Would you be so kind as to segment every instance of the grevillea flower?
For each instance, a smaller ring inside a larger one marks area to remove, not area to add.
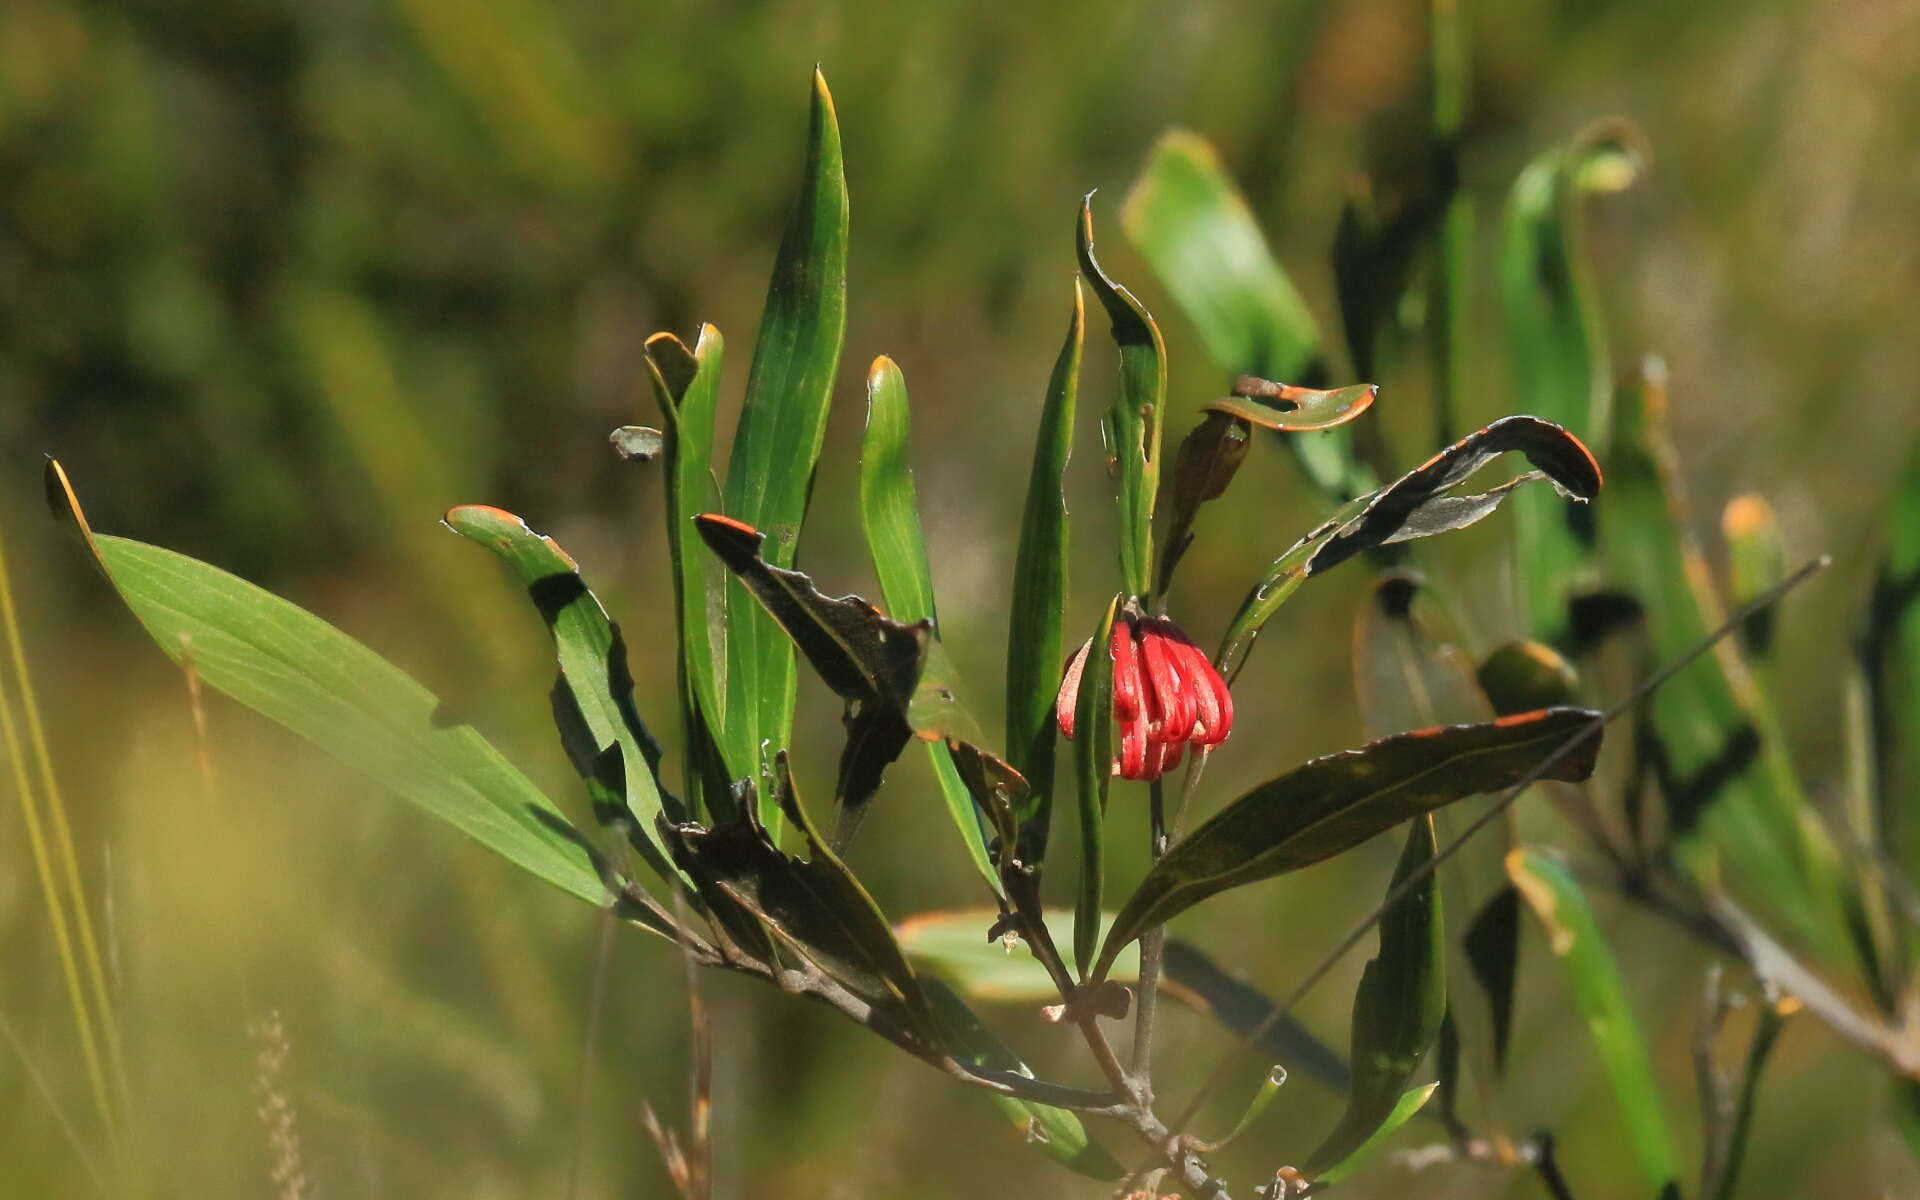
[[[1110,647],[1113,664],[1113,709],[1120,728],[1120,748],[1113,773],[1130,780],[1156,780],[1179,764],[1189,743],[1206,750],[1225,741],[1231,730],[1234,710],[1228,687],[1205,654],[1169,619],[1125,616],[1115,619]],[[1067,668],[1056,702],[1056,717],[1063,735],[1073,738],[1079,686],[1091,646],[1091,639],[1080,647]]]

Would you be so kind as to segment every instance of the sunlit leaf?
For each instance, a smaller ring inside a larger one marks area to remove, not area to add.
[[[1638,176],[1645,154],[1638,132],[1620,121],[1607,121],[1588,127],[1566,145],[1550,149],[1524,168],[1513,185],[1503,222],[1499,268],[1500,293],[1516,396],[1541,416],[1571,429],[1604,454],[1610,441],[1608,408],[1611,392],[1604,329],[1576,244],[1579,203],[1582,195],[1623,189]],[[1515,502],[1522,599],[1537,634],[1558,643],[1565,637],[1566,598],[1591,583],[1592,519],[1585,511],[1567,509],[1536,493]]]
[[[1077,695],[1075,709],[1075,759],[1081,844],[1080,879],[1074,920],[1074,961],[1080,977],[1084,980],[1101,933],[1104,868],[1103,828],[1114,759],[1112,718],[1114,665],[1110,645],[1121,599],[1113,598],[1093,634]],[[1118,955],[1107,955],[1099,974],[1103,977]]]
[[[48,462],[48,498],[80,529],[106,576],[161,649],[177,660],[189,652],[200,680],[304,738],[541,879],[598,906],[611,901],[595,855],[557,807],[470,726],[449,716],[443,703],[392,664],[321,619],[218,568],[180,554],[122,538],[92,535],[60,465]]]
[[[1432,1083],[1413,1087],[1401,1095],[1385,1118],[1370,1136],[1342,1159],[1317,1174],[1318,1181],[1327,1184],[1337,1183],[1362,1166],[1389,1138],[1418,1113],[1439,1085]]]
[[[993,1094],[991,1098],[1021,1134],[1027,1145],[1081,1175],[1104,1181],[1119,1180],[1126,1170],[1106,1149],[1089,1137],[1079,1117],[1072,1112],[1017,1097]],[[938,977],[921,980],[941,1036],[956,1059],[970,1066],[986,1067],[1031,1077],[1032,1073]]]
[[[1070,455],[1084,331],[1083,288],[1076,277],[1073,306],[1065,338],[1053,367],[1040,416],[1012,584],[1006,677],[1007,746],[1010,762],[1028,780],[1029,790],[1015,821],[1026,828],[1023,856],[1036,870],[1043,861],[1051,825],[1057,740],[1053,709],[1064,661],[1063,630],[1067,594],[1069,527],[1062,481]]]
[[[1164,342],[1151,316],[1131,292],[1108,278],[1094,257],[1091,195],[1083,199],[1077,233],[1077,248],[1082,277],[1108,315],[1119,356],[1120,382],[1102,422],[1107,451],[1117,483],[1120,576],[1129,595],[1146,595],[1151,587],[1152,519],[1159,486],[1167,375]]]
[[[717,387],[724,356],[724,342],[717,328],[704,324],[691,351],[670,333],[658,333],[647,339],[645,356],[652,391],[663,420],[662,447],[667,540],[673,575],[688,804],[717,815],[731,815],[731,780],[753,776],[760,752],[744,730],[730,731],[724,726],[725,625],[714,619],[727,583],[702,545],[691,518],[713,508],[716,499],[712,468]]]
[[[1204,410],[1241,418],[1261,427],[1282,432],[1312,432],[1335,428],[1354,420],[1366,412],[1377,397],[1378,387],[1371,384],[1360,384],[1325,390],[1279,383],[1251,376],[1243,376],[1235,382],[1233,395],[1207,403]]]
[[[1430,871],[1387,909],[1379,924],[1379,954],[1366,965],[1354,997],[1350,1060],[1353,1077],[1344,1114],[1319,1147],[1306,1160],[1301,1172],[1311,1177],[1345,1162],[1392,1119],[1406,1087],[1437,1036],[1446,1007],[1446,938],[1437,877]],[[1436,850],[1432,819],[1415,820],[1388,890],[1394,890],[1431,861]]]
[[[801,186],[777,254],[727,472],[722,509],[730,516],[769,534],[768,561],[781,568],[793,565],[824,430],[845,329],[848,204],[837,118],[823,75],[815,70],[806,159]],[[795,690],[795,656],[785,637],[743,590],[728,587],[726,726],[730,745],[747,747],[757,756],[762,741],[784,748],[790,736]],[[762,823],[774,824],[770,798],[762,796]]]
[[[1275,561],[1247,597],[1230,626],[1218,660],[1224,674],[1237,674],[1262,626],[1306,579],[1377,546],[1427,537],[1467,527],[1493,513],[1510,493],[1543,478],[1565,499],[1589,501],[1601,488],[1601,472],[1582,442],[1559,426],[1530,416],[1508,416],[1461,439],[1383,489],[1349,502]],[[1522,453],[1535,468],[1489,491],[1461,496],[1450,490],[1507,451]]]
[[[909,622],[932,621],[935,638],[939,637],[931,575],[912,475],[909,448],[909,409],[904,375],[892,360],[883,356],[875,361],[868,374],[868,418],[860,455],[862,524],[887,606],[897,620]],[[943,741],[929,741],[926,750],[940,793],[973,863],[992,888],[999,889],[999,878],[988,858],[981,819]]]
[[[686,817],[677,800],[662,793],[657,782],[660,750],[634,708],[625,643],[620,631],[582,579],[573,558],[549,538],[531,531],[520,517],[490,506],[470,505],[449,510],[444,520],[452,530],[498,555],[517,575],[554,639],[560,672],[552,690],[552,706],[568,756],[586,783],[598,817],[605,823],[630,817],[635,844],[664,877],[674,877],[656,826],[663,812],[675,822]]]
[[[1678,1159],[1640,1029],[1625,996],[1614,957],[1574,876],[1559,861],[1536,849],[1520,848],[1508,855],[1508,871],[1515,886],[1540,921],[1552,953],[1564,967],[1579,1011],[1586,1020],[1595,1050],[1612,1085],[1631,1152],[1647,1185],[1658,1195],[1679,1180]]]
[[[998,1003],[1038,1004],[1058,1001],[1059,992],[1050,974],[1025,941],[1005,942],[985,936],[999,921],[998,909],[978,908],[918,914],[898,924],[896,935],[906,953],[922,974],[936,974],[971,999]],[[1042,915],[1056,943],[1064,943],[1071,936],[1073,915],[1067,908],[1047,908]],[[1138,954],[1136,949],[1117,959],[1111,978],[1128,984],[1138,978]],[[1111,924],[1111,913],[1103,916],[1102,929]]]
[[[1477,679],[1497,712],[1503,714],[1572,703],[1577,693],[1578,678],[1571,664],[1552,648],[1535,641],[1518,641],[1505,644],[1493,651],[1477,668]]]
[[[1310,311],[1275,258],[1248,205],[1227,174],[1212,146],[1193,132],[1175,131],[1162,137],[1125,202],[1122,217],[1125,232],[1195,328],[1216,368],[1229,380],[1245,374],[1271,379],[1319,382],[1325,375],[1320,333]],[[1352,454],[1351,441],[1340,433],[1282,439],[1310,481],[1336,501],[1370,490],[1374,483]]]
[[[1127,942],[1220,891],[1287,873],[1327,859],[1401,823],[1468,796],[1510,787],[1571,740],[1579,747],[1555,763],[1545,778],[1577,781],[1590,775],[1599,746],[1598,714],[1583,709],[1550,709],[1477,725],[1436,727],[1408,732],[1308,762],[1242,795],[1177,843],[1150,870],[1119,913],[1101,951],[1096,978]]]

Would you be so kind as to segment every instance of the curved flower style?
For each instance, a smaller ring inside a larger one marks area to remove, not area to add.
[[[1189,743],[1206,750],[1224,741],[1232,731],[1233,707],[1229,688],[1206,655],[1169,619],[1123,616],[1114,622],[1110,650],[1114,665],[1114,715],[1120,726],[1120,750],[1113,772],[1126,780],[1156,780],[1179,764]],[[1056,717],[1063,735],[1073,738],[1079,686],[1091,644],[1091,638],[1075,654],[1066,671],[1056,702]]]

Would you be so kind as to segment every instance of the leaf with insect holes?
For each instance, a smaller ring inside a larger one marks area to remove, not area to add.
[[[846,322],[848,202],[837,117],[822,73],[814,70],[807,150],[801,185],[777,253],[726,476],[723,509],[734,518],[770,534],[768,561],[781,568],[793,565],[825,428]],[[743,590],[727,586],[727,713],[722,724],[732,745],[745,748],[751,758],[730,765],[755,767],[763,740],[780,749],[790,738],[796,681],[793,647]],[[763,824],[774,824],[770,797],[761,797]]]
[[[1366,964],[1354,998],[1350,1059],[1353,1078],[1345,1111],[1335,1127],[1307,1159],[1301,1171],[1310,1178],[1345,1161],[1390,1121],[1412,1076],[1437,1036],[1447,1006],[1446,943],[1442,904],[1436,875],[1430,871],[1386,909],[1379,924],[1379,954]],[[1388,889],[1391,894],[1433,859],[1436,849],[1432,819],[1415,820]]]
[[[1248,373],[1265,378],[1317,382],[1325,373],[1320,332],[1308,308],[1274,256],[1247,203],[1225,171],[1213,146],[1194,133],[1174,130],[1157,143],[1122,209],[1124,232],[1198,332],[1214,366],[1229,380]],[[1344,433],[1308,438],[1287,437],[1282,441],[1309,480],[1323,493],[1341,500],[1374,487],[1369,473],[1358,462]]]
[[[1204,405],[1205,411],[1237,417],[1259,426],[1279,432],[1318,432],[1342,426],[1367,412],[1378,395],[1377,385],[1360,384],[1327,390],[1284,384],[1244,375],[1234,384],[1234,394]]]
[[[1091,1139],[1079,1117],[1072,1112],[1030,1100],[995,1093],[990,1097],[1023,1136],[1025,1143],[1078,1174],[1101,1181],[1119,1180],[1126,1170],[1103,1146]],[[946,984],[937,978],[925,978],[921,983],[930,1003],[935,1023],[951,1055],[966,1065],[1010,1072],[1031,1078],[1031,1070],[1013,1054]]]
[[[910,418],[905,379],[896,363],[884,356],[875,360],[868,374],[868,418],[860,456],[860,491],[863,528],[885,600],[894,617],[904,622],[933,621],[936,639],[938,631],[931,574],[912,475],[908,446]],[[998,891],[1001,882],[988,856],[982,821],[943,741],[929,741],[926,748],[938,787],[970,858],[991,887]],[[852,833],[837,833],[836,840],[843,846]],[[864,810],[845,807],[842,819]]]
[[[1376,547],[1435,535],[1467,527],[1492,514],[1511,493],[1529,483],[1544,478],[1564,498],[1584,502],[1595,497],[1603,481],[1599,467],[1579,439],[1561,427],[1535,417],[1519,415],[1502,418],[1452,444],[1385,488],[1350,502],[1279,557],[1247,597],[1230,626],[1218,660],[1225,675],[1237,673],[1261,628],[1304,580]],[[1459,496],[1451,490],[1500,455],[1521,452],[1535,469],[1486,492]]]
[[[687,802],[696,814],[733,815],[731,781],[752,776],[759,748],[724,726],[726,710],[722,688],[726,662],[726,629],[711,608],[724,594],[725,580],[701,544],[691,517],[712,508],[716,499],[711,470],[718,383],[724,356],[724,341],[715,326],[703,325],[692,350],[670,333],[655,333],[645,342],[645,358],[651,389],[663,420],[662,443],[665,523],[674,588],[682,725],[688,748],[685,757]]]
[[[666,828],[667,839],[681,868],[703,885],[716,889],[762,921],[782,944],[800,954],[853,993],[880,1008],[913,1033],[923,1049],[932,1052],[939,1046],[926,998],[885,917],[864,888],[820,836],[792,786],[785,752],[775,757],[772,792],[778,808],[804,835],[809,858],[788,855],[776,846],[753,810],[736,820],[705,827],[689,823]]]
[[[517,575],[554,639],[560,674],[551,692],[552,707],[567,756],[585,781],[598,818],[605,824],[631,817],[635,845],[664,878],[675,878],[655,826],[663,811],[671,821],[686,819],[679,802],[659,789],[657,778],[660,750],[634,708],[625,643],[620,631],[582,579],[574,560],[552,540],[531,530],[520,517],[491,506],[467,505],[449,510],[444,522],[458,534],[498,555]]]
[[[1620,120],[1608,120],[1587,127],[1566,144],[1547,150],[1521,171],[1512,188],[1503,220],[1498,271],[1501,305],[1516,394],[1527,397],[1530,410],[1577,432],[1604,455],[1610,445],[1610,383],[1604,326],[1576,244],[1580,200],[1586,195],[1623,190],[1639,176],[1647,154],[1639,132]],[[1591,581],[1594,525],[1588,513],[1567,509],[1536,493],[1516,500],[1515,530],[1520,558],[1528,567],[1520,576],[1522,603],[1536,633],[1550,643],[1565,644],[1567,599]]]
[[[1091,193],[1082,202],[1077,231],[1077,251],[1082,276],[1108,315],[1119,356],[1120,381],[1102,425],[1116,486],[1119,520],[1119,559],[1123,585],[1131,595],[1146,595],[1151,585],[1152,519],[1159,488],[1167,374],[1165,349],[1161,333],[1150,314],[1132,293],[1109,278],[1094,257]]]
[[[1076,277],[1069,324],[1049,380],[1039,421],[1011,589],[1006,680],[1007,745],[1009,761],[1030,783],[1016,821],[1024,830],[1022,855],[1037,869],[1043,861],[1051,828],[1057,744],[1053,710],[1064,656],[1063,632],[1068,583],[1069,524],[1063,482],[1070,455],[1085,323],[1082,285]]]
[[[1591,775],[1599,745],[1598,713],[1565,707],[1509,717],[1491,723],[1415,730],[1308,762],[1242,795],[1171,847],[1149,871],[1122,908],[1102,948],[1093,975],[1098,980],[1125,944],[1219,892],[1297,870],[1337,855],[1396,825],[1464,798],[1512,786],[1571,740],[1582,744],[1552,766],[1545,778],[1576,781]]]
[[[1625,997],[1616,963],[1578,882],[1562,863],[1535,848],[1518,848],[1508,856],[1508,870],[1513,883],[1541,923],[1554,956],[1562,963],[1595,1047],[1611,1083],[1633,1155],[1647,1184],[1658,1194],[1675,1184],[1679,1176],[1678,1155],[1669,1133],[1652,1066],[1639,1026]]]
[[[389,662],[315,615],[215,567],[172,551],[121,538],[93,535],[60,465],[48,461],[47,492],[56,512],[74,522],[110,582],[163,651],[177,660],[190,648],[196,672],[206,684],[275,721],[546,882],[598,906],[610,901],[600,862],[585,839],[546,796],[470,726],[449,715],[443,703]]]

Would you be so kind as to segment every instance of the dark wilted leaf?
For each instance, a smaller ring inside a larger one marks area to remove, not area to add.
[[[1291,1016],[1274,1017],[1274,1003],[1257,989],[1231,975],[1191,943],[1169,937],[1163,947],[1164,993],[1215,1020],[1239,1037],[1256,1036],[1251,1048],[1267,1059],[1315,1079],[1329,1087],[1345,1091],[1350,1086],[1350,1072],[1345,1060]],[[1124,951],[1118,960],[1115,978],[1132,956]]]
[[[1075,758],[1081,840],[1080,884],[1077,895],[1074,929],[1074,961],[1080,977],[1084,981],[1100,935],[1104,870],[1103,828],[1114,759],[1112,721],[1114,666],[1110,641],[1122,599],[1116,595],[1093,634],[1079,685],[1075,707]],[[1112,955],[1102,968],[1111,967]]]
[[[712,466],[717,391],[725,344],[717,328],[704,324],[691,351],[671,333],[655,333],[644,344],[649,380],[664,426],[662,437],[664,510],[673,580],[682,725],[687,748],[683,756],[686,799],[695,817],[732,815],[732,782],[756,774],[760,749],[740,731],[733,737],[723,725],[726,709],[720,686],[726,661],[725,624],[716,620],[727,582],[710,556],[702,549],[692,516],[711,509],[716,498]]]
[[[1569,741],[1581,745],[1554,765],[1545,778],[1576,781],[1590,775],[1599,746],[1598,713],[1567,707],[1508,717],[1491,723],[1415,730],[1311,761],[1241,796],[1175,845],[1152,867],[1114,921],[1094,973],[1096,979],[1125,943],[1220,891],[1294,871],[1329,858],[1401,823],[1468,796],[1512,786]]]
[[[767,561],[778,567],[792,567],[820,450],[845,329],[848,204],[837,118],[824,78],[816,68],[813,79],[807,151],[802,181],[776,257],[725,481],[723,511],[770,535]],[[726,727],[730,744],[747,748],[757,757],[731,766],[754,768],[762,741],[784,748],[790,736],[795,690],[794,650],[767,616],[738,587],[727,587],[728,657]],[[762,810],[762,823],[773,824],[771,809]]]
[[[663,812],[672,822],[686,818],[677,799],[663,793],[656,782],[661,751],[634,709],[626,648],[619,629],[584,582],[573,559],[552,540],[531,530],[520,517],[491,506],[471,505],[450,509],[444,522],[456,532],[499,556],[521,581],[553,637],[560,669],[551,697],[564,748],[586,784],[598,818],[604,823],[630,820],[635,845],[665,878],[674,878],[655,824]]]
[[[92,533],[60,465],[49,460],[46,471],[47,494],[57,514],[71,519],[110,582],[159,647],[177,661],[190,652],[196,673],[208,686],[261,713],[539,878],[596,906],[611,903],[599,862],[585,839],[542,792],[469,725],[447,717],[444,704],[384,658],[307,611],[201,561],[143,543]]]
[[[991,1098],[1034,1149],[1081,1175],[1101,1181],[1119,1180],[1126,1170],[1106,1149],[1089,1137],[1079,1117],[1072,1112],[1020,1098],[993,1093]],[[930,978],[921,980],[936,1023],[948,1049],[955,1059],[969,1066],[989,1068],[1031,1077],[1032,1073],[940,979]]]
[[[1152,520],[1159,484],[1166,387],[1165,349],[1160,332],[1149,313],[1131,293],[1108,277],[1094,258],[1091,195],[1083,199],[1077,230],[1077,248],[1081,274],[1108,315],[1119,354],[1120,382],[1102,424],[1117,489],[1120,569],[1124,587],[1130,595],[1146,595],[1151,586]]]
[[[1610,443],[1608,406],[1611,394],[1604,330],[1576,244],[1580,197],[1624,189],[1638,176],[1645,154],[1641,137],[1629,126],[1615,119],[1590,126],[1565,145],[1546,151],[1523,170],[1514,183],[1503,222],[1499,268],[1500,294],[1516,395],[1525,397],[1529,409],[1582,435],[1604,455]],[[1557,644],[1563,641],[1567,597],[1591,584],[1592,522],[1586,513],[1559,505],[1535,493],[1516,501],[1516,530],[1520,558],[1527,568],[1519,574],[1524,608],[1538,636]]]
[[[1636,1018],[1627,1002],[1613,955],[1598,927],[1579,883],[1562,863],[1534,848],[1519,848],[1508,856],[1508,870],[1512,882],[1539,919],[1553,954],[1564,966],[1578,1007],[1587,1022],[1594,1047],[1611,1082],[1633,1156],[1653,1194],[1663,1194],[1679,1180],[1678,1158],[1665,1118],[1652,1067]]]
[[[908,451],[910,419],[906,385],[899,367],[884,355],[873,363],[868,376],[868,418],[860,455],[862,523],[885,600],[896,619],[909,622],[932,621],[936,639],[938,629],[933,588]],[[981,820],[943,741],[928,741],[927,752],[938,787],[969,856],[990,886],[999,889],[998,876],[988,858]]]
[[[1497,713],[1504,714],[1569,704],[1577,697],[1578,677],[1570,663],[1552,648],[1535,641],[1517,641],[1500,646],[1482,662],[1476,674],[1480,684]]]
[[[1064,660],[1063,630],[1068,583],[1069,524],[1062,481],[1070,455],[1084,331],[1083,288],[1075,278],[1073,307],[1064,341],[1053,367],[1041,412],[1012,583],[1006,677],[1007,747],[1011,763],[1030,783],[1015,821],[1024,828],[1022,858],[1037,870],[1044,859],[1051,826],[1057,741],[1053,711]]]
[[[1247,204],[1223,168],[1213,147],[1195,133],[1177,130],[1160,139],[1126,201],[1122,216],[1125,232],[1196,329],[1215,367],[1229,380],[1248,373],[1265,378],[1319,382],[1325,375],[1320,333],[1309,310],[1272,253]],[[1320,437],[1282,439],[1306,476],[1323,493],[1338,500],[1370,490],[1375,484],[1353,454],[1351,439],[1339,432]]]
[[[1380,922],[1379,955],[1367,964],[1355,994],[1350,1059],[1353,1075],[1346,1108],[1338,1124],[1306,1160],[1301,1172],[1310,1178],[1345,1161],[1390,1121],[1410,1080],[1437,1035],[1446,1008],[1445,931],[1437,877],[1431,871],[1389,906]],[[1390,894],[1431,861],[1437,848],[1431,818],[1415,820],[1389,887]]]
[[[851,991],[887,1013],[932,1052],[939,1046],[929,1009],[916,977],[878,906],[820,836],[792,787],[784,751],[775,757],[773,793],[777,806],[805,837],[809,859],[786,854],[776,846],[753,808],[734,820],[707,827],[689,823],[664,828],[678,864],[697,882],[720,892],[759,919],[786,946],[800,954]]]
[[[1177,564],[1192,541],[1192,526],[1202,504],[1222,496],[1244,461],[1250,444],[1251,426],[1247,420],[1219,412],[1207,412],[1196,427],[1183,439],[1177,454],[1171,492],[1173,511],[1160,558],[1158,592],[1165,594]]]
[[[1512,491],[1543,477],[1566,499],[1585,502],[1597,494],[1603,480],[1597,464],[1578,439],[1559,426],[1530,416],[1509,416],[1459,440],[1385,488],[1350,502],[1276,560],[1245,600],[1230,627],[1219,660],[1224,674],[1237,673],[1261,628],[1305,579],[1378,546],[1431,536],[1469,526],[1491,514]],[[1449,491],[1506,451],[1523,453],[1536,469],[1482,494],[1456,495]]]

